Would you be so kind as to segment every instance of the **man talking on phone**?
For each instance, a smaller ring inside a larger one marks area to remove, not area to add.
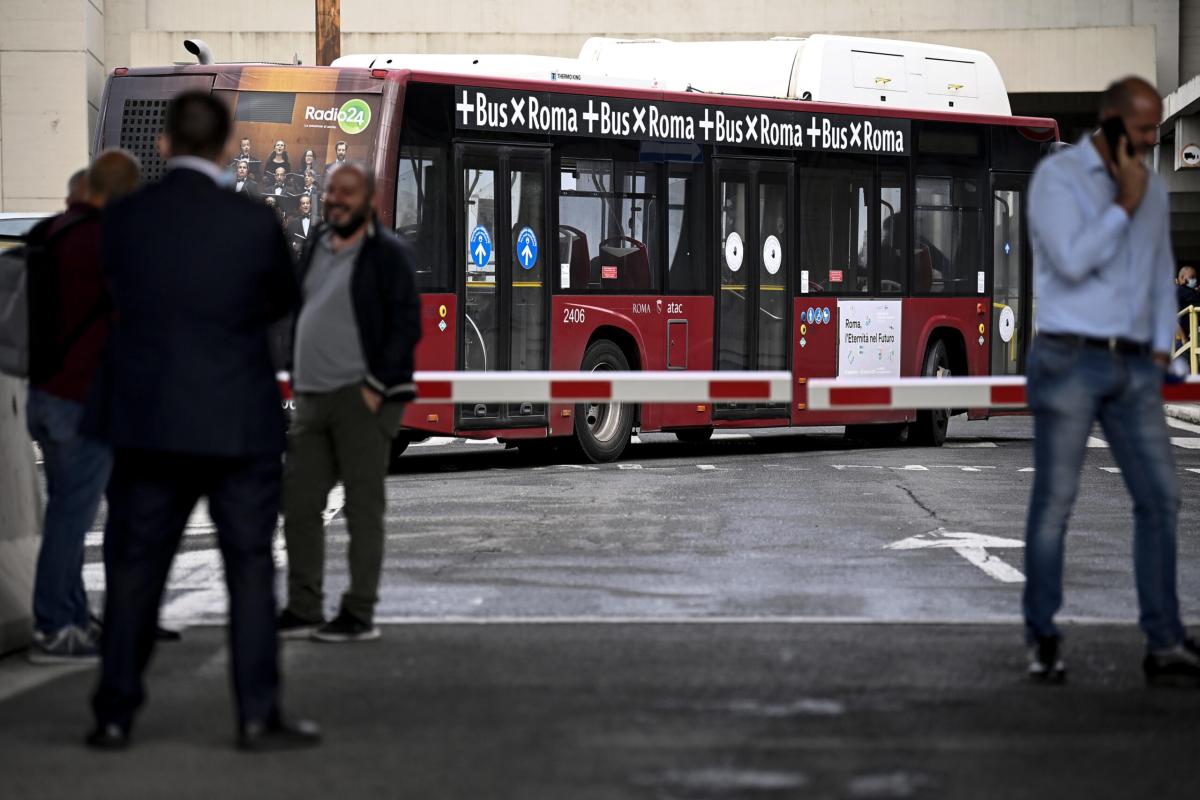
[[[1092,425],[1098,420],[1134,502],[1134,568],[1140,611],[1139,622],[1148,642],[1142,670],[1149,685],[1200,685],[1200,647],[1188,637],[1180,618],[1176,587],[1176,527],[1180,496],[1161,393],[1176,325],[1173,257],[1170,244],[1168,196],[1163,181],[1146,167],[1143,158],[1155,145],[1163,104],[1153,85],[1132,76],[1110,85],[1102,97],[1099,129],[1073,147],[1046,158],[1035,171],[1030,188],[1030,228],[1034,254],[1038,333],[1031,350],[1028,371],[1028,399],[1035,425],[1035,471],[1026,532],[1026,582],[1023,603],[1031,680],[1058,683],[1066,678],[1060,632],[1053,619],[1061,604],[1065,536]]]

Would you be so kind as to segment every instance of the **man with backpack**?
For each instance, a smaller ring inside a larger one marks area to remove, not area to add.
[[[66,211],[36,226],[27,239],[31,321],[27,417],[30,433],[42,450],[47,489],[43,536],[36,569],[34,596],[34,639],[29,658],[35,663],[76,663],[98,660],[97,630],[92,622],[82,578],[85,537],[92,524],[113,464],[109,446],[79,433],[85,404],[108,334],[110,307],[100,262],[100,212],[108,202],[137,188],[140,167],[134,156],[120,149],[102,152],[87,172],[87,199],[71,203]]]

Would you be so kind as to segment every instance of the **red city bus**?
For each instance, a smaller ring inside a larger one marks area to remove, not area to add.
[[[634,430],[674,432],[683,441],[704,441],[718,428],[846,425],[850,432],[941,445],[952,413],[984,419],[987,410],[956,409],[928,412],[816,412],[806,409],[804,383],[814,377],[1020,374],[1032,325],[1032,281],[1024,215],[1028,179],[1036,162],[1059,138],[1054,120],[979,113],[938,109],[780,99],[582,82],[576,74],[543,80],[403,68],[316,67],[231,64],[117,70],[107,84],[95,147],[123,146],[138,154],[151,180],[164,168],[155,146],[167,98],[184,89],[209,89],[232,107],[239,150],[261,198],[275,205],[284,224],[307,192],[319,213],[319,181],[340,156],[367,161],[377,171],[379,218],[412,244],[423,298],[418,370],[789,370],[796,379],[794,403],[591,405],[515,403],[410,406],[398,446],[432,435],[492,438],[530,448],[570,438],[595,462],[618,459]]]

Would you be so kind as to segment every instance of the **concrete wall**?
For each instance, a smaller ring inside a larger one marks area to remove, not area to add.
[[[1181,0],[1180,7],[1180,22],[1179,27],[1180,85],[1200,74],[1200,0]]]
[[[977,47],[994,56],[1013,93],[1046,94],[1099,91],[1109,79],[1130,72],[1151,76],[1165,93],[1200,66],[1200,0],[974,0],[952,4],[939,0],[811,0],[781,3],[768,0],[608,0],[444,0],[428,4],[385,0],[342,0],[343,52],[521,52],[574,56],[587,36],[661,36],[678,39],[753,38],[826,32],[915,39]],[[0,0],[0,210],[52,209],[58,206],[66,177],[84,160],[105,73],[117,66],[144,66],[191,60],[180,44],[187,37],[207,39],[220,60],[314,61],[314,3],[310,0]]]
[[[25,383],[0,374],[0,454],[4,455],[0,469],[0,654],[28,644],[32,628],[32,598],[34,569],[41,533],[41,513],[33,453],[25,422]]]
[[[52,210],[60,208],[68,176],[87,162],[90,136],[99,106],[105,75],[103,0],[1,0],[3,19],[0,25],[0,210]]]

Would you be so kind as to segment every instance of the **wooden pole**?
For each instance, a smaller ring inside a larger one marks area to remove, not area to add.
[[[316,20],[315,24],[316,40],[316,65],[330,65],[336,58],[340,57],[340,39],[341,31],[340,8],[340,0],[316,0]]]

